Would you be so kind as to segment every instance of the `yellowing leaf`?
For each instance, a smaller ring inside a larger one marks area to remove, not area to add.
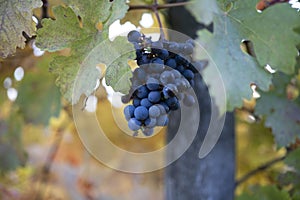
[[[97,1],[91,0],[84,1],[74,0],[64,0],[69,7],[57,7],[53,9],[56,20],[47,19],[42,21],[43,28],[38,31],[38,35],[36,45],[43,50],[54,51],[60,50],[66,48],[71,48],[71,56],[58,56],[51,62],[50,67],[51,71],[58,76],[56,82],[65,98],[75,104],[79,99],[82,94],[88,96],[93,92],[97,82],[101,75],[100,71],[96,68],[98,64],[104,64],[108,66],[113,62],[118,59],[121,54],[128,51],[134,50],[133,46],[129,44],[126,40],[117,39],[112,42],[108,39],[108,28],[115,20],[123,18],[128,8],[125,1],[121,0],[115,0],[111,2],[108,0],[101,0]],[[99,24],[103,27],[99,31]],[[122,45],[125,49],[118,47]],[[128,63],[126,57],[124,62]]]
[[[0,11],[1,15],[0,26],[0,57],[4,58],[14,53],[17,47],[24,48],[26,39],[24,38],[23,33],[24,32],[30,37],[35,34],[35,25],[32,20],[32,10],[42,6],[42,2],[39,0],[0,0]]]

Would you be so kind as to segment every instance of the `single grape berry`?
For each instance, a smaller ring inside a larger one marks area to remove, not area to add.
[[[156,118],[148,118],[147,120],[146,118],[145,125],[148,129],[149,128],[154,128],[156,124]]]
[[[170,58],[170,59],[167,60],[165,64],[166,65],[169,67],[174,68],[172,69],[176,69],[177,65],[177,63],[175,59]]]
[[[194,74],[191,70],[187,69],[183,71],[183,76],[189,80],[195,79],[194,78]]]
[[[128,126],[132,131],[136,131],[140,129],[141,127],[142,126],[138,124],[142,124],[137,120],[138,119],[132,118],[128,121]]]
[[[124,109],[124,114],[126,119],[128,120],[134,116],[134,113],[135,107],[131,105],[127,105]]]
[[[183,101],[184,105],[188,106],[189,107],[195,104],[195,98],[191,95],[185,95]]]
[[[141,99],[147,97],[147,96],[149,92],[146,86],[142,85],[144,86],[140,86],[136,91],[136,96],[140,98]]]
[[[140,106],[140,99],[138,98],[134,98],[133,101],[133,106],[136,107]]]
[[[162,115],[157,118],[157,126],[166,126],[168,123],[168,117],[165,113],[165,115]]]
[[[157,90],[159,87],[159,81],[157,79],[153,78],[150,77],[150,79],[149,77],[146,83],[147,88],[152,91]]]
[[[144,120],[148,118],[149,114],[148,109],[146,107],[142,106],[138,106],[134,111],[134,115],[137,120]]]
[[[158,91],[152,91],[148,94],[148,98],[150,102],[154,103],[158,103],[160,101],[161,97],[161,93]]]
[[[141,35],[138,31],[132,30],[134,31],[131,31],[129,32],[127,37],[128,39],[128,41],[133,42],[139,42]]]
[[[145,136],[149,136],[153,135],[154,130],[152,129],[154,128],[145,128],[143,132],[143,133]]]
[[[146,108],[150,108],[153,104],[147,99],[149,98],[145,98],[140,101],[140,105],[146,107]]]
[[[154,105],[150,107],[149,110],[149,116],[153,118],[154,118],[158,117],[161,113],[161,109],[156,105]]]

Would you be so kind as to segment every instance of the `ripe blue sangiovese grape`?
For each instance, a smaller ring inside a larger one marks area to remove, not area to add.
[[[124,113],[125,117],[128,122],[128,127],[133,131],[141,130],[145,136],[151,136],[154,132],[154,127],[159,126],[166,126],[169,120],[168,116],[169,112],[180,108],[180,101],[187,106],[191,106],[195,104],[195,99],[188,91],[194,84],[195,73],[202,69],[207,65],[207,61],[193,61],[192,56],[195,45],[194,40],[188,40],[184,43],[179,43],[165,40],[151,41],[151,38],[144,35],[137,31],[132,31],[127,35],[128,39],[134,46],[136,50],[136,61],[139,67],[133,71],[133,77],[130,79],[131,83],[130,95],[128,94],[122,97],[122,103],[132,103],[124,108]]]
[[[135,107],[131,105],[129,105],[124,108],[124,113],[125,117],[127,120],[131,119],[134,115],[134,113]]]
[[[134,115],[136,119],[142,121],[140,120],[144,120],[148,118],[149,114],[149,112],[147,108],[143,106],[137,106],[139,107],[135,108],[134,113]]]

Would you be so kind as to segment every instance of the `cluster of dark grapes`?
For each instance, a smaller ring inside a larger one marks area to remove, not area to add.
[[[128,127],[133,131],[141,130],[145,136],[149,136],[153,134],[153,128],[157,126],[166,126],[168,123],[168,114],[170,111],[179,109],[180,105],[179,101],[183,101],[186,106],[191,106],[195,103],[195,99],[188,91],[194,84],[194,77],[198,69],[203,67],[203,62],[192,62],[192,56],[194,45],[193,41],[189,40],[184,43],[178,43],[165,40],[154,41],[137,31],[131,31],[128,35],[128,40],[135,45],[136,52],[136,60],[139,67],[134,70],[131,80],[132,85],[129,94],[122,97],[122,102],[127,103],[131,102],[131,105],[127,105],[124,110],[125,117],[128,122]]]

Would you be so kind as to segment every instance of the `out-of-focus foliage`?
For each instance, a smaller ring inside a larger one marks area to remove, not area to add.
[[[18,97],[15,104],[19,107],[20,111],[24,116],[25,121],[28,123],[40,124],[47,125],[51,116],[56,117],[60,113],[61,107],[61,102],[60,93],[57,87],[54,84],[53,86],[54,78],[48,71],[48,67],[50,58],[45,56],[45,59],[41,60],[33,72],[29,71],[24,78],[18,89],[19,91]]]
[[[242,195],[235,199],[240,200],[263,200],[261,199],[268,200],[291,200],[291,199],[286,191],[279,190],[279,189],[274,186],[263,186],[261,187],[257,186],[252,188],[251,189],[249,192]]]

